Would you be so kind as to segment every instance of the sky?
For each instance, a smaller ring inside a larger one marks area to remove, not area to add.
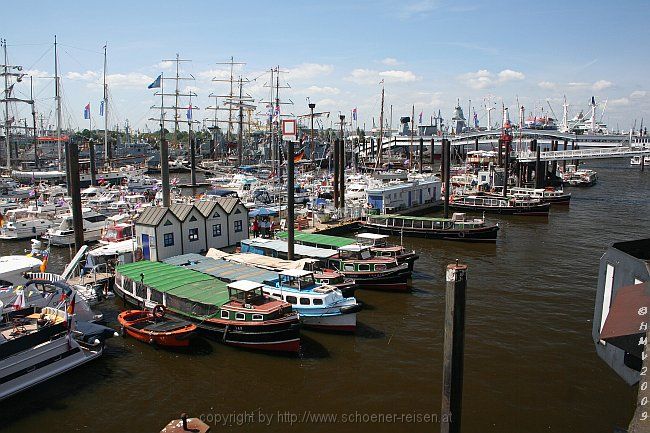
[[[424,124],[440,110],[444,119],[450,119],[458,100],[464,111],[475,111],[481,125],[487,124],[486,107],[508,107],[514,122],[518,119],[518,106],[525,106],[526,116],[548,114],[561,119],[564,96],[569,104],[569,118],[587,108],[593,95],[598,103],[598,113],[611,129],[627,130],[645,118],[650,123],[650,85],[648,81],[650,34],[650,1],[615,2],[575,0],[535,2],[506,1],[472,2],[439,0],[365,1],[205,1],[165,2],[161,1],[57,2],[38,0],[6,4],[0,36],[8,41],[8,64],[21,65],[33,78],[36,109],[46,125],[54,124],[54,34],[58,41],[60,73],[62,77],[64,123],[75,129],[89,127],[83,116],[84,107],[90,102],[93,126],[104,122],[98,111],[102,95],[103,45],[108,45],[109,128],[123,128],[127,119],[132,128],[157,130],[159,111],[151,109],[161,101],[147,86],[161,73],[170,76],[175,72],[173,63],[162,61],[179,56],[192,61],[181,63],[181,75],[195,77],[180,84],[181,91],[195,91],[193,119],[213,118],[211,94],[225,95],[228,84],[211,81],[229,76],[228,66],[218,64],[233,59],[247,64],[236,67],[235,76],[249,80],[243,91],[253,97],[260,119],[268,111],[270,68],[281,67],[281,94],[283,114],[301,115],[308,113],[308,101],[316,103],[316,110],[332,113],[322,126],[336,123],[340,112],[350,118],[352,108],[357,108],[357,126],[369,129],[379,118],[382,79],[385,87],[385,114],[397,128],[400,116],[423,113]],[[30,90],[28,78],[15,85],[13,96],[29,98]],[[31,119],[28,108],[17,105],[9,117]],[[178,105],[186,107],[190,101],[182,97]]]

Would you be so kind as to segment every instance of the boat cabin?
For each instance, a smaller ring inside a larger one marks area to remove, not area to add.
[[[247,280],[238,280],[227,285],[229,299],[232,301],[238,302],[244,305],[258,305],[264,303],[265,299],[262,288],[265,286],[263,284]]]
[[[353,244],[351,245],[344,246],[337,249],[338,253],[339,259],[344,260],[367,260],[372,258],[370,247],[362,245],[357,245]]]
[[[315,279],[313,273],[305,270],[293,269],[288,269],[279,273],[279,278],[278,280],[281,287],[289,287],[301,290],[312,288],[316,285]]]
[[[387,241],[388,235],[379,234],[375,233],[360,233],[355,236],[358,243],[365,246],[378,247],[387,247]]]

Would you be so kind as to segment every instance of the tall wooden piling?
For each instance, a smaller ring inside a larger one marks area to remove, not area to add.
[[[295,190],[294,171],[294,142],[289,140],[287,144],[288,150],[287,166],[288,188],[287,213],[287,226],[288,240],[287,238],[288,245],[287,256],[288,260],[294,260],[294,232],[295,228],[294,215],[294,194]]]
[[[71,140],[68,144],[68,160],[69,164],[67,168],[70,180],[69,188],[72,201],[72,207],[73,223],[75,242],[75,251],[78,251],[84,243],[82,205],[80,192],[79,161],[79,153],[78,146],[75,140]]]
[[[339,159],[339,200],[341,209],[345,210],[345,168],[346,164],[345,159],[346,148],[345,147],[345,140],[341,138],[340,142]]]
[[[536,146],[536,150],[535,173],[535,184],[536,188],[542,188],[542,180],[544,176],[542,172],[541,155],[541,148]]]
[[[91,138],[88,143],[89,145],[90,170],[91,180],[91,185],[93,186],[97,186],[96,177],[97,172],[96,167],[96,161],[94,141]]]
[[[419,173],[423,173],[423,167],[424,149],[424,141],[422,137],[420,137],[419,142]]]
[[[477,136],[475,139],[475,149],[473,150],[478,151],[479,149],[479,140]]]
[[[502,138],[499,138],[498,143],[498,165],[499,167],[503,167],[503,142]]]
[[[510,142],[512,138],[509,134],[505,133],[502,139],[503,142],[505,155],[504,174],[503,197],[507,197],[508,189],[509,168],[510,162]]]
[[[190,168],[191,184],[192,190],[194,197],[196,194],[196,140],[193,136],[192,132],[190,132],[190,139],[189,137],[190,145]]]
[[[433,137],[431,138],[430,149],[430,159],[431,169],[431,173],[434,173],[434,163],[435,159],[434,155],[435,155],[434,151],[434,147],[435,141]]]
[[[450,140],[446,139],[443,139],[443,146],[445,150],[444,155],[445,155],[444,170],[445,194],[444,201],[444,217],[449,219],[449,202],[451,185],[450,178]]]
[[[443,381],[441,419],[441,433],[457,433],[461,431],[464,354],[465,318],[467,271],[467,265],[461,264],[457,260],[455,264],[448,264],[446,271],[446,303],[444,329],[443,362]]]
[[[169,164],[168,143],[166,140],[164,130],[164,124],[160,123],[161,131],[160,156],[161,179],[162,187],[162,198],[164,207],[170,207],[170,189],[169,168]]]
[[[335,138],[334,143],[334,169],[333,190],[333,194],[334,204],[335,208],[339,208],[339,140]]]
[[[446,170],[445,172],[446,152],[446,139],[443,138],[441,144],[441,148],[440,169],[440,173],[441,179],[444,185],[445,180],[445,176]]]

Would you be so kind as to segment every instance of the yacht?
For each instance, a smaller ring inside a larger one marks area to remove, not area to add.
[[[642,157],[643,159],[643,164],[646,165],[650,165],[650,155],[640,156],[642,155],[636,155],[631,158],[630,163],[631,166],[639,166],[641,165]]]
[[[55,225],[55,218],[63,213],[62,208],[58,208],[53,205],[33,205],[26,208],[21,208],[8,210],[4,219],[4,224],[0,230],[0,239],[9,240],[27,239],[42,236],[49,229]]]
[[[32,307],[20,308],[3,315],[0,321],[0,401],[99,357],[103,352],[105,340],[117,334],[112,329],[92,323],[79,321],[75,314],[75,292],[69,289],[70,297],[63,301],[56,307]]]
[[[46,234],[42,237],[49,240],[51,245],[62,246],[66,246],[74,244],[75,240],[72,214],[66,214],[58,227],[48,229]],[[85,242],[98,241],[102,235],[102,230],[105,226],[106,216],[88,208],[84,208],[82,212],[83,214],[83,224],[84,238]]]

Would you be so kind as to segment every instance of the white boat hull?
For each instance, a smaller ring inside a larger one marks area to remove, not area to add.
[[[7,240],[29,239],[44,235],[47,231],[49,229],[54,226],[54,222],[44,219],[37,219],[24,222],[19,221],[16,223],[0,228],[0,239]]]
[[[304,315],[299,313],[300,319],[304,326],[337,331],[354,331],[356,328],[356,313],[351,313],[345,314],[316,316],[312,315]]]
[[[92,351],[83,348],[72,338],[69,342],[67,337],[63,336],[54,340],[49,341],[35,347],[0,360],[0,379],[9,379],[0,381],[0,401],[8,397],[81,365],[100,356],[103,350],[101,346]]]
[[[49,232],[45,235],[43,237],[49,241],[50,245],[61,246],[67,246],[75,244],[75,239],[74,232],[69,232],[61,233],[58,231],[53,232]],[[102,227],[84,230],[84,242],[91,242],[100,241],[102,234]]]

